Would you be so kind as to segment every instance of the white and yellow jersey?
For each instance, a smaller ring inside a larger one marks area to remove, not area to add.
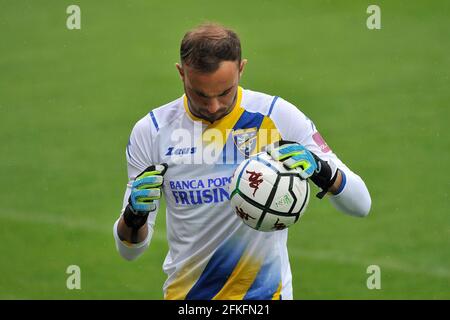
[[[281,98],[239,88],[236,102],[231,112],[221,119],[211,123],[196,117],[190,112],[186,96],[153,110],[138,122],[133,129],[126,150],[129,181],[134,180],[137,175],[152,164],[167,163],[168,169],[164,177],[163,192],[166,204],[167,239],[170,247],[162,268],[168,276],[164,286],[164,299],[292,299],[292,279],[287,248],[287,230],[266,233],[254,230],[242,223],[230,205],[228,187],[235,168],[249,155],[259,152],[266,145],[280,139],[295,141],[304,145],[324,160],[333,161],[344,173],[345,178],[339,194],[329,198],[339,210],[355,215],[366,215],[370,207],[370,197],[363,181],[340,161],[323,140],[312,122],[294,106]],[[156,213],[151,213],[148,220],[149,236],[142,243],[131,245],[123,243],[117,236],[117,221],[114,227],[114,234],[118,250],[124,258],[131,260],[140,255],[149,245],[153,231]],[[129,183],[124,198],[124,208],[130,192]]]

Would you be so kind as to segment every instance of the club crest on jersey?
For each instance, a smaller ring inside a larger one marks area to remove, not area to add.
[[[255,127],[253,128],[245,129],[241,129],[235,130],[232,132],[234,144],[235,144],[237,148],[246,158],[250,156],[254,150],[256,146],[257,138],[257,128]]]

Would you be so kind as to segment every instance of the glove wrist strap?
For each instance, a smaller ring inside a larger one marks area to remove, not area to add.
[[[337,178],[339,169],[337,169],[335,175],[333,177],[329,182],[323,189],[322,187],[322,191],[316,194],[316,197],[320,199],[322,199],[326,194],[330,188],[335,182]]]
[[[128,204],[124,211],[123,218],[126,225],[136,231],[146,223],[149,213],[150,212],[142,212],[138,213]]]

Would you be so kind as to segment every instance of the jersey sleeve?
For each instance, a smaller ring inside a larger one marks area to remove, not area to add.
[[[283,140],[293,141],[301,144],[314,153],[323,160],[333,162],[340,170],[343,176],[343,181],[340,189],[337,194],[329,197],[331,202],[336,209],[347,214],[362,217],[368,215],[371,205],[371,198],[368,190],[363,180],[342,162],[324,140],[313,122],[306,116],[295,106],[285,100],[280,98],[274,107],[271,117],[275,124]]]
[[[148,227],[148,234],[145,240],[140,243],[134,244],[128,243],[119,239],[117,232],[117,225],[128,203],[128,199],[131,192],[131,186],[136,177],[149,166],[154,164],[153,147],[153,140],[154,134],[148,115],[136,123],[131,133],[126,149],[128,181],[124,195],[121,215],[116,221],[113,228],[113,233],[116,244],[116,248],[122,257],[127,260],[133,260],[139,257],[149,246],[153,233],[156,217],[159,207],[159,201],[156,202],[157,207],[155,211],[150,213],[147,221]]]

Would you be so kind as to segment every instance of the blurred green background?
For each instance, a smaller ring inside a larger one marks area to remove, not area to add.
[[[369,218],[358,219],[336,212],[328,201],[311,200],[308,211],[299,223],[290,229],[289,247],[295,299],[424,299],[450,298],[449,131],[450,3],[445,1],[239,1],[12,1],[0,0],[0,299],[161,299],[164,276],[162,265],[167,249],[164,212],[160,211],[153,240],[148,251],[137,262],[126,262],[116,252],[111,228],[119,213],[126,184],[125,146],[134,123],[149,111],[182,95],[182,86],[175,69],[180,42],[185,31],[204,21],[217,21],[235,29],[241,37],[244,55],[249,61],[241,85],[246,88],[280,96],[300,107],[315,123],[328,143],[344,162],[363,177],[372,195],[373,206]],[[368,30],[366,8],[371,4],[380,5],[382,30]],[[66,7],[75,3],[81,7],[81,30],[68,30]],[[81,267],[81,290],[68,290],[66,268],[73,264]],[[380,265],[382,290],[367,290],[368,265]]]

